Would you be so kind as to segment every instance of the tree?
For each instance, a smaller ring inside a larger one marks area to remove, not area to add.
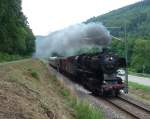
[[[27,20],[25,16],[23,15],[21,5],[21,0],[0,0],[0,52],[5,52],[11,54],[29,55],[30,54],[33,52],[34,52],[35,45],[34,40],[35,42],[35,38],[33,34],[31,29],[29,28]]]
[[[131,64],[134,69],[138,72],[140,73],[143,72],[143,69],[145,73],[150,73],[150,46],[149,48],[150,44],[150,41],[148,40],[139,39],[135,41],[135,44],[133,50],[132,60],[132,64]]]

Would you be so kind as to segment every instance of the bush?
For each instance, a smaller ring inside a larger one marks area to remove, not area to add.
[[[3,62],[17,60],[25,58],[19,55],[13,54],[4,53],[0,52],[0,62]]]
[[[29,69],[31,76],[36,79],[39,79],[39,75],[38,74],[35,70]]]
[[[70,94],[69,90],[65,89],[62,90],[62,95],[66,97],[68,97]]]

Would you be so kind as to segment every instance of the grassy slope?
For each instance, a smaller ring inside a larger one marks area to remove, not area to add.
[[[149,101],[150,99],[150,86],[147,86],[143,85],[133,82],[129,82],[129,91],[131,94],[132,95],[138,96],[138,97],[143,99],[147,101]]]
[[[0,119],[2,118],[9,119],[15,118],[32,119],[53,119],[54,116],[56,117],[54,119],[100,119],[104,117],[101,111],[90,106],[89,105],[89,104],[85,102],[81,102],[75,98],[73,98],[69,90],[67,89],[59,82],[57,81],[55,76],[50,75],[46,67],[42,62],[38,60],[26,59],[27,60],[22,60],[8,63],[0,64]]]
[[[142,90],[146,93],[150,92],[150,86],[147,86],[133,82],[129,82],[129,86],[132,88],[138,89]]]
[[[53,84],[54,77],[50,76],[44,64],[39,61],[35,60],[32,60],[28,59],[30,60],[25,60],[18,62],[10,64],[0,65],[0,118],[5,118],[10,119],[15,118],[36,119],[48,119],[53,116],[56,115],[57,119],[71,119],[73,118],[72,113],[74,112],[69,111],[70,109],[64,104],[64,100],[62,96],[59,94],[59,90],[58,86],[54,83]]]

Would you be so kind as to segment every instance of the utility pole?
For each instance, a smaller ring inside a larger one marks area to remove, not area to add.
[[[125,49],[125,57],[126,61],[125,74],[125,85],[126,83],[125,89],[125,93],[128,93],[128,47],[127,34],[126,23],[124,23],[124,35]]]
[[[128,93],[128,46],[127,35],[127,31],[126,24],[124,21],[124,40],[121,39],[114,36],[111,36],[114,38],[123,42],[124,42],[125,51],[124,52],[125,57],[126,61],[125,74],[125,85],[124,92],[127,93]],[[112,29],[119,29],[122,27],[107,27],[105,28]]]

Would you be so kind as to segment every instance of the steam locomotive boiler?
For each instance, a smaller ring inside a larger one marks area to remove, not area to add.
[[[56,69],[57,69],[62,73],[70,77],[75,81],[81,84],[93,93],[97,95],[113,95],[117,96],[118,95],[120,90],[124,88],[125,85],[124,84],[121,78],[117,76],[117,71],[119,68],[123,68],[126,67],[126,63],[125,59],[118,56],[112,53],[110,53],[106,50],[104,49],[102,52],[93,54],[85,54],[74,56],[69,57],[65,58],[50,58],[49,60],[49,64]]]

